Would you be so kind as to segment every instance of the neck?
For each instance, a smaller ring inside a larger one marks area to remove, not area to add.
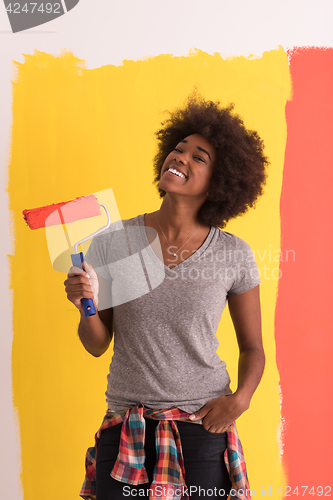
[[[196,230],[199,225],[198,214],[201,205],[196,207],[192,199],[190,204],[186,201],[175,199],[166,194],[166,195],[158,212],[158,220],[169,240],[175,241],[178,237],[183,238],[188,234]]]

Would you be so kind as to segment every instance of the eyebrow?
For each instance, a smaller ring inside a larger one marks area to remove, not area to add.
[[[209,158],[211,161],[211,157],[209,153],[209,152],[199,146],[197,146],[197,149],[205,153]],[[180,143],[187,143],[187,140],[185,139],[183,140],[181,140]]]

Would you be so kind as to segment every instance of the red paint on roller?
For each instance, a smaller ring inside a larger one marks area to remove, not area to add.
[[[82,219],[100,215],[100,207],[97,198],[93,195],[82,197],[80,197],[68,202],[63,202],[33,209],[28,209],[23,211],[24,218],[28,226],[33,230],[47,226],[60,225],[58,224],[74,222]]]
[[[286,105],[287,131],[288,131],[281,198],[281,254],[284,259],[280,266],[282,276],[279,284],[275,323],[277,364],[279,373],[282,397],[282,416],[284,423],[284,451],[283,458],[287,474],[287,484],[292,490],[283,489],[282,493],[314,500],[320,496],[331,495],[332,471],[331,445],[333,441],[332,415],[333,411],[332,387],[333,373],[333,342],[332,285],[333,268],[332,259],[333,237],[332,226],[333,204],[332,188],[333,184],[333,92],[333,49],[296,49],[291,53],[290,68],[293,86],[293,100]]]

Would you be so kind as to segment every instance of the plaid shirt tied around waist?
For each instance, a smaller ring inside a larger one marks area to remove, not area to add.
[[[145,461],[145,423],[144,416],[159,420],[156,430],[156,448],[157,460],[155,465],[149,500],[179,500],[186,495],[185,471],[180,436],[175,420],[187,420],[190,414],[175,407],[164,410],[156,410],[145,408],[141,403],[136,406],[119,412],[108,410],[100,427],[95,436],[95,446],[87,450],[86,459],[86,476],[79,495],[86,500],[96,500],[96,461],[99,441],[102,431],[118,424],[122,423],[119,451],[117,459],[111,473],[111,477],[121,482],[132,485],[139,485],[149,482],[144,465]],[[227,430],[227,448],[224,453],[224,461],[229,474],[233,490],[232,495],[233,500],[251,500],[249,483],[247,477],[246,466],[241,443],[236,428],[234,421]],[[198,420],[191,423],[201,424],[203,420]]]

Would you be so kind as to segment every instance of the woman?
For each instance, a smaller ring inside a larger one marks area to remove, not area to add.
[[[72,268],[65,283],[68,298],[81,312],[79,335],[86,350],[96,357],[107,351],[114,331],[115,335],[114,353],[110,367],[107,392],[108,412],[97,435],[98,444],[87,452],[87,476],[80,496],[102,500],[116,500],[131,496],[176,499],[189,497],[194,500],[202,497],[227,498],[231,487],[247,485],[245,470],[242,484],[238,483],[231,462],[235,458],[230,440],[237,437],[233,422],[247,409],[264,370],[264,353],[262,347],[258,272],[252,252],[243,240],[221,230],[228,220],[246,211],[263,191],[267,161],[263,153],[263,144],[257,133],[246,129],[241,119],[232,112],[233,105],[226,108],[192,94],[184,108],[173,112],[157,133],[159,149],[154,162],[155,180],[163,200],[159,210],[114,224],[109,231],[93,240],[86,257],[85,272]],[[226,365],[217,355],[216,329],[227,300],[235,329],[239,348],[239,370],[237,391],[231,393]],[[98,315],[84,318],[80,301],[84,297],[98,301]],[[230,490],[236,498],[250,497],[247,492]]]

